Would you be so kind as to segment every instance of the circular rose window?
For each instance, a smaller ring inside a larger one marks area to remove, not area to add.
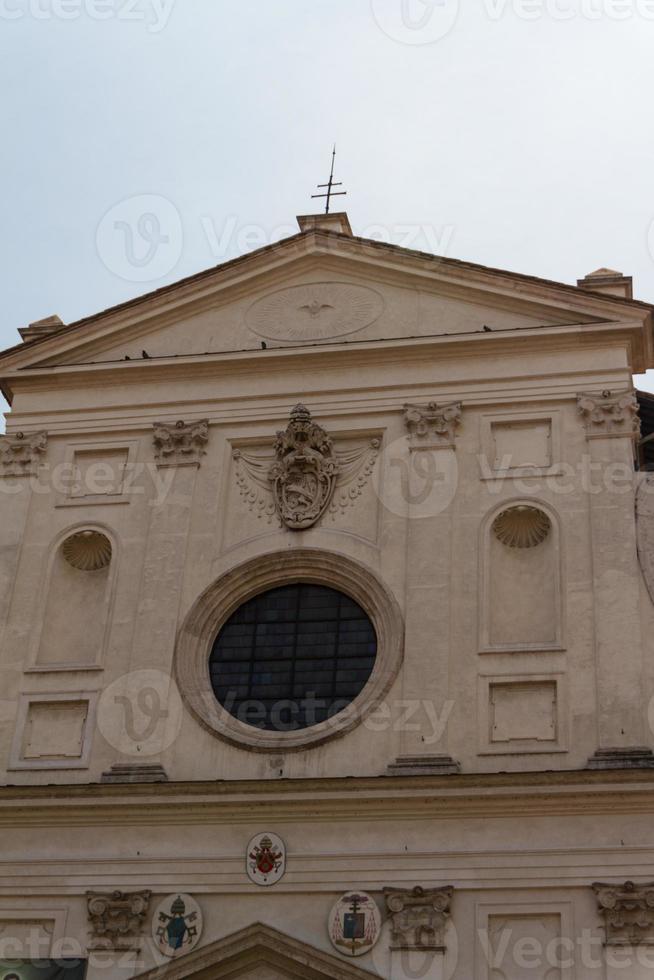
[[[292,584],[263,592],[243,604],[231,615],[218,634],[210,658],[211,683],[217,699],[224,709],[241,722],[266,731],[285,732],[310,728],[333,717],[346,708],[361,692],[372,675],[377,651],[377,637],[371,620],[358,603],[342,592],[326,586],[313,584]]]
[[[174,662],[175,678],[187,707],[207,730],[235,745],[257,751],[302,751],[349,732],[379,706],[395,681],[402,661],[404,626],[397,599],[370,568],[346,555],[313,548],[294,548],[253,557],[225,572],[200,595],[188,612],[178,634]]]

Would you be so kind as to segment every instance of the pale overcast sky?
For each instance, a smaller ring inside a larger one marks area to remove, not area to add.
[[[312,211],[312,186],[327,177],[331,144],[338,143],[337,173],[350,191],[345,203],[356,233],[568,283],[604,264],[634,276],[636,296],[654,302],[654,133],[649,106],[654,88],[654,0],[357,0],[0,0],[0,75],[2,90],[2,347],[17,342],[16,328],[55,312],[68,322],[180,278],[294,231],[294,215]]]

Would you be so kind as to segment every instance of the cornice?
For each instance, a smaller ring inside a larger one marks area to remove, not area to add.
[[[277,370],[287,366],[292,370],[312,367],[319,357],[321,369],[341,368],[345,359],[349,366],[358,368],[381,365],[388,362],[422,363],[431,350],[440,357],[488,357],[519,353],[529,343],[530,353],[574,350],[617,344],[627,348],[631,369],[637,373],[643,353],[641,340],[642,324],[636,320],[608,323],[550,325],[468,333],[444,334],[392,339],[381,338],[368,340],[270,348],[169,355],[142,360],[61,363],[50,365],[32,365],[5,371],[3,378],[5,387],[11,391],[13,381],[17,387],[37,379],[51,379],[58,387],[69,375],[81,383],[88,376],[98,383],[98,374],[103,376],[102,383],[110,383],[114,377],[119,384],[168,378],[180,369],[192,367],[194,378],[201,372],[215,377],[222,373],[271,374],[271,361]]]
[[[12,347],[0,356],[0,364],[24,364],[35,356],[44,361],[69,348],[86,348],[112,332],[119,332],[170,316],[178,319],[181,308],[190,309],[196,304],[220,302],[219,294],[233,298],[237,290],[251,291],[268,277],[280,282],[300,265],[309,268],[319,260],[324,267],[330,264],[347,274],[367,275],[389,283],[393,277],[411,288],[430,289],[471,302],[487,303],[494,296],[496,306],[505,304],[507,309],[542,310],[545,318],[613,321],[631,317],[645,320],[653,308],[645,303],[597,294],[569,285],[432,255],[374,241],[321,231],[311,231],[282,241],[73,323],[49,335]]]
[[[133,785],[127,786],[105,784],[30,786],[8,786],[0,788],[0,824],[4,826],[189,825],[228,824],[256,818],[288,822],[315,821],[389,822],[399,820],[532,817],[539,816],[576,816],[654,813],[654,772],[613,772],[608,780],[606,773],[587,771],[555,773],[322,779],[198,783],[194,782]]]
[[[518,406],[524,409],[530,406],[575,404],[579,391],[622,390],[631,384],[631,372],[625,365],[622,369],[612,368],[564,371],[553,371],[537,378],[508,374],[498,381],[475,375],[458,382],[449,377],[437,382],[424,380],[401,383],[395,378],[393,383],[371,387],[329,387],[316,391],[293,388],[294,392],[310,400],[313,411],[337,424],[341,417],[348,422],[341,434],[361,434],[357,418],[367,434],[371,426],[381,427],[389,413],[402,412],[407,400],[446,403],[463,400],[468,410]],[[254,385],[251,393],[228,396],[218,389],[216,393],[204,392],[193,398],[186,393],[165,401],[141,399],[142,389],[138,384],[126,389],[124,378],[117,378],[115,384],[125,390],[126,399],[110,404],[79,408],[15,410],[8,416],[8,432],[21,431],[29,434],[46,428],[52,438],[57,435],[148,432],[154,422],[163,417],[177,418],[183,415],[188,421],[208,419],[211,425],[225,428],[252,426],[252,438],[286,417],[290,403],[288,393],[275,392],[267,395],[264,403]],[[23,390],[28,393],[53,391],[53,377],[29,381]],[[81,389],[81,376],[57,377],[56,388]],[[175,379],[196,382],[213,375],[200,375],[188,366],[175,375]],[[113,383],[104,378],[103,387],[109,388]]]

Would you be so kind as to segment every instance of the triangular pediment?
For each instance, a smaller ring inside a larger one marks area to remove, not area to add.
[[[345,959],[328,954],[266,925],[255,924],[230,936],[195,950],[186,956],[139,975],[134,980],[221,980],[226,977],[235,980],[321,980],[378,980],[377,975],[362,969]]]
[[[26,342],[0,355],[0,378],[27,368],[158,360],[282,348],[410,340],[425,337],[472,337],[485,334],[505,334],[531,328],[554,328],[629,321],[642,324],[651,310],[646,304],[597,294],[581,289],[335,233],[310,230],[81,321],[52,330],[26,331]]]

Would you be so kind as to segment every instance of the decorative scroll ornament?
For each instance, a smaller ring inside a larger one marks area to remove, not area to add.
[[[91,948],[132,949],[139,947],[143,924],[149,907],[151,891],[146,891],[127,893],[116,891],[109,893],[90,892],[86,893],[89,922],[91,926]]]
[[[281,838],[272,833],[260,833],[249,842],[247,849],[246,868],[248,876],[254,883],[260,886],[270,886],[278,882],[285,873],[286,861],[286,850],[285,845]]]
[[[628,881],[622,886],[596,883],[592,886],[596,894],[599,909],[604,918],[606,933],[606,946],[619,946],[654,945],[654,882],[640,885]]]
[[[153,432],[155,451],[155,460],[158,467],[191,465],[200,466],[202,458],[206,453],[206,448],[209,438],[209,421],[205,420],[188,424],[180,420],[174,424],[162,423],[154,423]]]
[[[165,956],[171,959],[184,955],[192,950],[200,940],[203,926],[203,918],[201,909],[193,897],[187,894],[174,894],[164,899],[157,907],[154,913],[152,923],[152,936],[159,951]]]
[[[523,549],[535,547],[546,539],[551,529],[551,521],[545,513],[536,507],[522,505],[509,508],[496,517],[492,526],[494,534],[502,543],[511,548]]]
[[[600,395],[592,394],[579,394],[577,398],[578,410],[584,419],[588,438],[617,437],[629,437],[636,440],[640,434],[640,424],[637,398],[633,391],[614,393],[607,390]]]
[[[338,462],[338,473],[334,495],[329,508],[329,515],[334,522],[339,513],[344,513],[347,509],[355,504],[357,500],[363,493],[372,474],[381,449],[381,439],[373,437],[365,448],[358,448],[350,450],[337,450],[335,454]]]
[[[418,886],[410,890],[383,889],[391,922],[391,949],[445,951],[445,929],[450,916],[450,907],[453,891],[451,886],[429,890]]]
[[[454,448],[456,429],[462,418],[462,403],[453,403],[442,406],[432,402],[425,406],[411,405],[406,405],[404,409],[405,422],[408,429],[411,449],[443,449]]]
[[[64,541],[62,549],[64,558],[70,565],[79,570],[86,571],[95,571],[105,568],[110,564],[112,556],[112,546],[110,541],[104,534],[94,530],[85,530],[72,535]]]
[[[367,953],[376,943],[379,938],[381,927],[381,917],[378,906],[372,897],[364,892],[352,892],[344,895],[334,906],[330,914],[328,926],[329,936],[333,946],[342,954],[356,957]]]
[[[20,432],[11,436],[0,437],[0,476],[32,476],[36,475],[39,463],[47,447],[47,432],[43,431],[29,435]]]

